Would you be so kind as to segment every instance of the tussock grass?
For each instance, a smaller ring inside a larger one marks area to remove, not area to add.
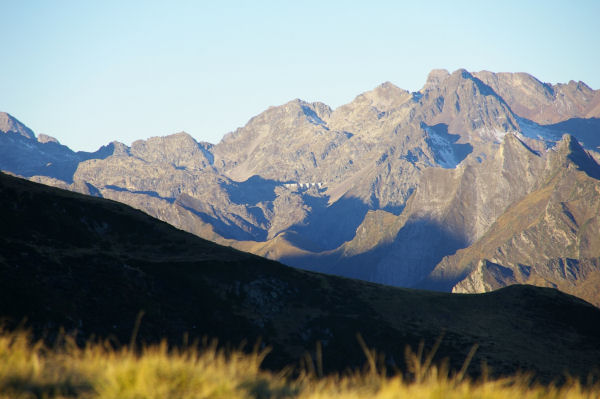
[[[251,355],[238,350],[222,351],[215,344],[193,345],[186,349],[169,349],[166,343],[146,347],[137,352],[128,348],[116,349],[108,343],[92,343],[80,349],[71,338],[65,337],[60,344],[50,348],[40,342],[33,342],[26,332],[0,332],[0,399],[15,398],[108,398],[112,399],[171,398],[303,398],[318,399],[341,398],[374,398],[378,399],[399,398],[479,398],[483,399],[528,398],[600,398],[600,384],[585,386],[573,378],[561,386],[533,384],[530,378],[524,375],[492,380],[485,378],[474,382],[465,377],[466,366],[455,373],[448,372],[447,367],[431,364],[435,347],[426,354],[422,345],[414,352],[407,348],[408,374],[390,377],[382,365],[381,357],[358,339],[368,358],[364,369],[341,375],[323,376],[318,347],[316,361],[307,357],[304,370],[294,377],[288,372],[275,373],[261,370],[260,364],[268,352],[255,350]]]

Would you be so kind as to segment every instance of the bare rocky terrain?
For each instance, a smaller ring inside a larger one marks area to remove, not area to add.
[[[469,72],[461,69],[452,73],[434,69],[421,90],[411,93],[387,82],[333,110],[323,103],[295,100],[266,110],[216,144],[200,143],[184,132],[135,142],[129,147],[115,141],[94,153],[76,153],[45,137],[39,137],[6,113],[0,116],[0,168],[42,183],[123,202],[200,237],[306,269],[342,275],[391,285],[463,292],[487,291],[517,282],[557,287],[599,305],[600,295],[593,287],[597,278],[599,244],[592,239],[595,219],[581,209],[596,209],[598,178],[596,172],[600,139],[600,93],[581,82],[551,85],[524,73]],[[585,194],[571,196],[573,181],[585,180]],[[543,270],[577,265],[575,272],[551,275]],[[575,221],[540,224],[541,219],[563,220],[570,213]],[[552,191],[561,192],[540,203],[532,200]],[[558,237],[567,237],[562,245],[553,245]],[[522,220],[530,220],[534,225],[522,225]]]
[[[509,207],[495,222],[481,238],[469,247],[445,258],[432,273],[432,277],[447,280],[450,275],[462,279],[453,287],[453,292],[485,292],[514,283],[524,283],[558,288],[563,291],[573,293],[600,307],[600,180],[600,168],[580,146],[574,138],[569,136],[560,142],[556,151],[548,161],[543,181],[535,190]]]

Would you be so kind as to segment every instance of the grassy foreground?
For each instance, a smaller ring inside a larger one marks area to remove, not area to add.
[[[342,375],[320,377],[319,362],[306,361],[306,370],[297,377],[291,377],[289,372],[274,373],[261,370],[260,365],[266,351],[248,354],[238,351],[223,352],[211,344],[199,349],[193,346],[184,350],[169,350],[166,344],[147,347],[137,354],[127,348],[115,349],[109,344],[90,344],[84,348],[78,348],[69,337],[58,347],[50,348],[39,342],[32,342],[27,333],[21,332],[12,333],[0,332],[0,399],[11,398],[162,398],[381,398],[600,398],[600,384],[584,386],[574,379],[559,387],[552,385],[545,386],[533,384],[524,376],[494,380],[473,381],[462,378],[464,370],[449,374],[445,368],[431,365],[429,357],[420,349],[417,353],[407,350],[407,362],[411,375],[388,377],[377,365],[377,354],[366,349],[367,362],[364,370]]]

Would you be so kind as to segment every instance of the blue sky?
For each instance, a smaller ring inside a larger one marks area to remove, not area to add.
[[[387,80],[412,92],[421,89],[431,68],[486,70],[498,72],[529,72],[542,81],[554,83],[580,79],[595,89],[600,89],[600,1],[515,1],[493,2],[467,1],[309,1],[167,2],[139,1],[0,1],[2,57],[0,64],[0,111],[9,112],[38,133],[50,134],[75,150],[93,150],[115,139],[129,144],[137,139],[186,131],[199,140],[217,143],[224,134],[240,126],[271,105],[278,105],[295,98],[324,102],[335,108]]]

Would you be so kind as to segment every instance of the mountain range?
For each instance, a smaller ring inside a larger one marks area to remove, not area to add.
[[[270,260],[216,244],[180,230],[121,203],[50,187],[0,173],[0,313],[4,329],[29,328],[35,336],[53,343],[65,332],[76,335],[76,342],[84,346],[91,339],[109,339],[105,345],[133,345],[132,334],[136,343],[156,343],[165,339],[173,346],[217,337],[222,347],[239,347],[240,343],[268,345],[271,349],[263,365],[277,370],[321,357],[324,373],[360,367],[366,361],[356,334],[360,334],[368,346],[386,355],[384,363],[389,370],[406,370],[404,360],[405,346],[417,349],[422,341],[428,351],[443,333],[434,363],[448,359],[450,368],[458,371],[474,343],[479,345],[467,373],[480,376],[484,362],[492,376],[511,375],[522,369],[535,374],[537,381],[550,382],[568,375],[586,377],[598,364],[600,356],[600,310],[580,299],[552,289],[517,284],[491,293],[466,295],[398,288],[295,269]]]
[[[296,100],[269,109],[251,119],[246,125],[226,135],[218,144],[198,142],[185,132],[137,141],[128,146],[115,141],[92,153],[74,152],[51,137],[36,134],[7,113],[0,115],[0,169],[49,185],[122,202],[197,236],[301,268],[397,286],[460,292],[485,292],[519,282],[557,288],[600,306],[600,254],[598,210],[600,194],[600,90],[593,90],[582,82],[551,85],[524,73],[469,72],[463,69],[452,72],[433,70],[422,89],[412,93],[387,82],[335,109],[321,103]]]

